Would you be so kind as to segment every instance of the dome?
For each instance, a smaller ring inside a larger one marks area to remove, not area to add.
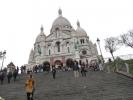
[[[58,18],[55,19],[52,25],[51,31],[55,31],[57,27],[58,28],[60,29],[67,28],[71,28],[71,24],[70,23],[66,18],[62,16],[62,10],[60,8],[58,12],[59,14]]]
[[[45,41],[46,36],[43,31],[43,27],[41,27],[41,33],[37,36],[36,41],[36,43],[39,42]]]
[[[87,36],[87,35],[86,31],[82,28],[81,29],[80,24],[78,20],[77,22],[77,27],[76,31],[78,34],[78,36]]]
[[[83,29],[80,27],[76,29],[76,33],[77,31],[78,35],[83,36],[87,36],[87,34],[84,29]]]
[[[55,20],[53,23],[52,27],[57,26],[67,26],[65,25],[70,26],[71,26],[70,22],[64,17],[62,16],[60,16],[56,19]]]
[[[32,48],[29,56],[29,60],[28,63],[31,63],[33,61],[34,57],[34,50]]]

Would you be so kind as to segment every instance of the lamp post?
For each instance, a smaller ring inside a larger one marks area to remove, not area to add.
[[[102,59],[102,63],[104,63],[104,61],[101,49],[100,44],[100,40],[101,39],[97,38],[97,41],[99,48]]]
[[[3,66],[6,53],[6,50],[2,51],[4,52],[0,52],[0,57],[2,57],[2,62],[1,71],[3,67]]]

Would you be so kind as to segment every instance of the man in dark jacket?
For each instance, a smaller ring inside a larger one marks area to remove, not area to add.
[[[1,71],[0,74],[0,78],[1,84],[3,84],[4,78],[5,76],[4,71]]]
[[[77,77],[75,78],[79,77],[79,69],[78,62],[76,61],[74,61],[73,72],[74,70],[74,77]]]
[[[52,65],[52,71],[53,79],[55,79],[56,75],[56,70],[54,65]]]

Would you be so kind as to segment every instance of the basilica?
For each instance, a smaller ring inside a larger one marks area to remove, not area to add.
[[[89,38],[89,37],[86,32],[82,27],[81,29],[80,23],[81,22],[77,21],[77,29],[74,29],[70,22],[62,15],[62,11],[60,8],[58,11],[58,16],[54,21],[51,28],[50,33],[47,37],[44,32],[43,27],[40,28],[40,32],[36,38],[34,45],[34,47],[30,52],[28,64],[31,65],[41,64],[45,62],[47,62],[51,65],[58,65],[63,64],[61,65],[66,66],[69,61],[77,60],[75,61],[81,61],[85,63],[89,63],[92,61],[97,60],[98,53],[97,50],[96,44],[93,44]]]

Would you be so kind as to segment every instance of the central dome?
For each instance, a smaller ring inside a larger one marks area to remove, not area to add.
[[[70,22],[65,18],[62,16],[60,16],[56,19],[55,20],[53,23],[52,27],[57,26],[67,26],[65,25],[70,26],[71,26]]]
[[[71,28],[72,27],[70,23],[66,18],[62,16],[62,10],[60,8],[58,11],[59,17],[55,19],[52,25],[51,32],[57,31],[56,30],[57,28],[61,30],[63,30],[65,28]]]

